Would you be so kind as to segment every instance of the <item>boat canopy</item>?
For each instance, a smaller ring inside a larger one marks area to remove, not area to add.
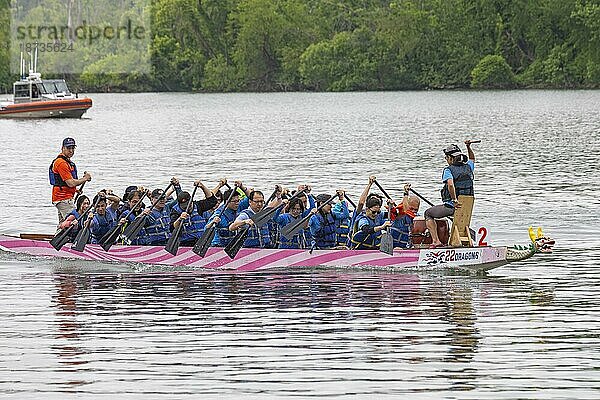
[[[25,80],[14,83],[14,95],[15,103],[20,103],[38,99],[44,96],[48,98],[62,98],[70,96],[72,95],[64,79],[47,79],[43,80],[37,79],[39,80]]]
[[[69,96],[70,92],[66,83],[64,79],[55,79],[53,80],[42,80],[41,83],[34,83],[38,88],[42,94],[48,94],[63,93]]]

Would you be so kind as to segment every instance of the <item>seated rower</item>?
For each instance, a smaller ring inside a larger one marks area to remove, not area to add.
[[[284,212],[276,216],[275,220],[281,229],[282,228],[289,224],[307,216],[310,210],[305,210],[305,205],[301,198],[297,198],[291,199],[284,209]],[[306,229],[308,226],[308,220],[306,224],[296,235],[290,239],[288,239],[281,235],[279,235],[279,239],[278,248],[289,249],[303,249],[308,247],[308,242],[306,236]]]
[[[342,246],[346,247],[348,239],[351,223],[350,215],[347,203],[345,199],[345,192],[342,190],[338,190],[336,194],[340,200],[332,206],[332,214],[336,216],[335,220],[336,238],[336,243],[338,247]]]
[[[249,228],[248,235],[244,243],[243,247],[256,248],[269,248],[273,247],[272,244],[268,224],[266,224],[257,229],[250,217],[262,210],[265,203],[264,196],[262,192],[254,190],[248,195],[249,203],[249,207],[241,211],[234,222],[229,227],[229,231],[236,231],[243,226],[248,226]],[[281,195],[281,191],[278,191],[275,200],[268,205],[270,207],[275,207],[282,203]]]
[[[170,235],[170,216],[172,207],[177,203],[175,199],[169,200],[170,196],[176,189],[172,187],[165,193],[160,189],[155,189],[151,192],[150,199],[152,204],[155,204],[153,208],[148,208],[143,211],[147,216],[146,223],[144,227],[140,232],[138,236],[138,241],[146,245],[159,246],[165,246]],[[171,182],[177,179],[173,178]]]
[[[194,185],[202,189],[206,199],[194,201],[190,213],[186,212],[187,206],[192,197],[188,191],[183,191],[178,194],[176,204],[172,207],[170,215],[170,227],[172,231],[181,224],[183,224],[180,240],[181,246],[193,246],[197,240],[203,233],[207,222],[202,216],[203,213],[216,205],[217,200],[213,193],[199,180],[195,180]]]
[[[76,204],[76,208],[74,209],[67,215],[65,219],[59,226],[60,229],[66,229],[73,225],[74,225],[69,234],[69,242],[73,243],[73,242],[80,230],[80,225],[77,220],[82,214],[86,212],[90,205],[90,199],[85,195],[80,195],[77,199]],[[80,221],[83,223],[84,221]]]
[[[357,217],[353,226],[351,242],[352,249],[363,250],[379,248],[381,237],[381,231],[392,225],[390,221],[386,220],[385,215],[381,210],[382,205],[382,201],[380,197],[374,195],[367,198],[365,205],[365,210]]]
[[[419,209],[420,203],[420,199],[415,196],[409,196],[410,184],[406,184],[404,187],[404,194],[402,202],[396,208],[390,203],[390,220],[392,221],[392,225],[390,228],[392,236],[394,240],[394,247],[407,248],[413,247],[410,237],[413,226],[413,221]]]
[[[309,229],[312,239],[311,248],[322,249],[330,249],[337,246],[336,227],[336,220],[342,218],[343,213],[332,214],[331,195],[321,194],[316,197],[318,207],[311,210],[313,214],[309,220]],[[317,212],[317,208],[326,203],[327,204]]]
[[[134,189],[127,192],[127,200],[122,203],[118,208],[117,213],[117,223],[121,225],[121,229],[126,229],[127,224],[133,222],[137,216],[144,212],[144,202],[138,207],[134,209],[141,200],[144,195],[144,191],[139,189]],[[129,243],[126,244],[137,245],[143,245],[147,243],[144,241],[145,237],[144,232],[139,232],[141,233]],[[125,244],[121,239],[119,243]],[[131,210],[135,210],[132,214]]]
[[[215,236],[210,246],[217,247],[225,247],[235,236],[236,232],[229,230],[229,226],[234,222],[241,211],[240,207],[240,196],[237,187],[225,191],[223,197],[226,201],[231,196],[231,199],[227,204],[224,204],[217,208],[208,221],[207,226],[215,225]]]
[[[93,200],[93,203],[97,205],[94,210],[89,214],[91,218],[90,229],[92,243],[99,243],[100,239],[113,228],[117,225],[117,208],[118,210],[120,200],[118,196],[100,191]]]

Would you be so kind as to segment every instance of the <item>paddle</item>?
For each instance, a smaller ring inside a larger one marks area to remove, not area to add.
[[[136,238],[143,227],[145,226],[148,216],[147,214],[142,213],[135,217],[134,221],[127,226],[123,232],[122,237],[125,242],[130,242]],[[153,202],[150,208],[152,210],[160,201],[166,197],[167,191],[174,185],[171,182],[164,191],[162,195]]]
[[[64,229],[59,232],[50,240],[50,244],[58,251],[68,242],[70,238],[70,234],[76,225],[73,222],[68,228]],[[79,223],[83,220],[84,216],[87,216],[91,209],[96,207],[97,203],[100,201],[101,197],[99,196],[94,204],[83,213],[75,220]]]
[[[104,250],[108,251],[116,242],[121,233],[121,225],[117,222],[116,226],[108,232],[100,239],[99,243]],[[148,195],[149,191],[146,190],[138,202],[133,207],[128,214],[134,213],[137,209],[141,207],[143,199]]]
[[[266,207],[262,210],[250,217],[253,221],[255,226],[259,228],[266,224],[278,210],[281,210],[285,206],[285,202],[275,207]],[[288,199],[288,203],[293,199],[298,197],[306,191],[302,190],[296,193]]]
[[[242,247],[249,233],[250,226],[244,226],[236,235],[232,241],[230,241],[224,249],[225,253],[233,260],[237,254]]]
[[[234,238],[224,249],[225,253],[233,260],[237,254],[242,247],[249,233],[250,226],[246,226],[239,231]],[[265,205],[272,201],[272,200],[276,195],[280,188],[277,185],[276,188],[267,201],[264,203]]]
[[[176,255],[180,244],[180,239],[183,228],[184,221],[182,220],[172,233],[165,247],[166,251],[173,255]],[[193,201],[195,194],[199,186],[200,185],[195,185],[195,186],[188,204],[185,211],[189,215],[194,205]]]
[[[79,197],[83,192],[83,188],[87,182],[88,181],[84,182],[83,183],[80,187],[76,192],[76,194],[73,200],[75,203]]]
[[[309,213],[308,215],[303,218],[296,221],[285,226],[281,230],[281,235],[290,240],[302,229],[304,224],[308,221],[313,214]],[[334,200],[334,196],[330,196],[332,197],[327,201],[317,208],[317,212],[321,210],[325,206]]]
[[[393,202],[393,201],[389,195],[382,187],[378,182],[376,179],[374,182],[375,184],[381,191],[387,199]]]
[[[212,223],[209,227],[206,228],[202,235],[197,241],[194,246],[192,250],[193,252],[201,257],[204,257],[214,238],[216,230],[216,224]],[[238,194],[236,189],[232,190],[230,187],[231,192],[229,196],[224,203],[223,207],[220,211],[217,217],[221,217],[227,206],[233,197],[233,196]]]
[[[384,253],[391,255],[393,255],[394,243],[393,237],[389,228],[382,231],[382,235],[380,241],[380,245],[379,250]],[[391,204],[388,208],[388,221],[392,222],[391,221]]]
[[[426,202],[429,206],[433,207],[435,205],[432,203],[427,199],[417,192],[416,192],[412,187],[408,189],[411,191],[418,197],[422,200]]]
[[[345,198],[353,207],[355,209],[357,208],[356,204],[347,196],[348,195],[344,193],[344,196]]]
[[[78,233],[71,248],[71,249],[80,252],[84,252],[85,246],[88,242],[91,235],[90,227],[91,221],[87,219],[83,224],[83,226]]]

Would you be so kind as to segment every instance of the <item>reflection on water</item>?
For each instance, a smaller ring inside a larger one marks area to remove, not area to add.
[[[125,381],[137,381],[147,368],[165,381],[195,377],[203,388],[216,387],[212,393],[230,393],[247,390],[248,381],[262,382],[294,376],[293,381],[312,382],[316,388],[284,389],[278,385],[264,391],[274,395],[297,393],[323,395],[329,383],[355,376],[364,376],[361,393],[376,393],[380,379],[401,373],[414,374],[415,365],[439,364],[442,368],[430,378],[447,381],[446,390],[466,390],[473,387],[474,372],[465,366],[476,354],[480,336],[477,329],[472,289],[464,286],[464,277],[425,279],[414,274],[357,273],[312,271],[280,274],[230,275],[161,274],[91,275],[58,274],[53,276],[56,291],[52,296],[52,303],[58,323],[55,337],[61,345],[53,345],[61,371],[75,373],[97,369],[101,364],[106,373]],[[75,380],[68,384],[75,392],[90,381]],[[131,361],[145,368],[128,370],[122,363]],[[417,390],[410,386],[398,385],[402,391]],[[338,393],[346,393],[344,388],[338,387]],[[135,355],[133,360],[123,354]]]

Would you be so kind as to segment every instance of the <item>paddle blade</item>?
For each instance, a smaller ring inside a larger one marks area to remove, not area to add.
[[[173,232],[166,244],[165,249],[166,251],[175,256],[177,253],[179,247],[180,241],[180,237],[182,228],[182,224],[180,224]]]
[[[253,221],[255,226],[259,228],[265,225],[273,216],[277,211],[279,207],[267,207],[250,217]]]
[[[88,242],[90,237],[90,231],[89,227],[85,226],[84,226],[79,232],[75,239],[73,246],[71,248],[79,252],[83,252],[85,248],[85,246]]]
[[[113,244],[115,244],[119,236],[120,232],[120,227],[121,226],[117,225],[110,231],[101,238],[100,243],[101,247],[106,251],[109,251]]]
[[[286,239],[291,240],[292,240],[295,235],[301,230],[303,229],[303,226],[310,217],[310,213],[309,215],[293,223],[289,224],[285,226],[281,229],[281,235],[285,237]]]
[[[224,249],[225,253],[233,260],[237,254],[242,247],[247,237],[250,229],[246,227],[239,232],[235,237]]]
[[[212,225],[204,231],[202,235],[197,241],[194,246],[192,250],[194,253],[201,257],[204,257],[215,235],[216,229],[214,225]]]
[[[382,231],[382,236],[380,242],[380,246],[379,250],[384,253],[391,255],[393,255],[394,244],[392,235],[386,231]]]
[[[69,239],[69,235],[72,230],[72,226],[71,226],[66,229],[64,229],[60,231],[50,240],[50,244],[58,251],[67,243]]]
[[[124,231],[122,235],[126,242],[130,242],[134,240],[138,236],[141,229],[145,226],[146,220],[147,215],[138,215],[135,219]]]

